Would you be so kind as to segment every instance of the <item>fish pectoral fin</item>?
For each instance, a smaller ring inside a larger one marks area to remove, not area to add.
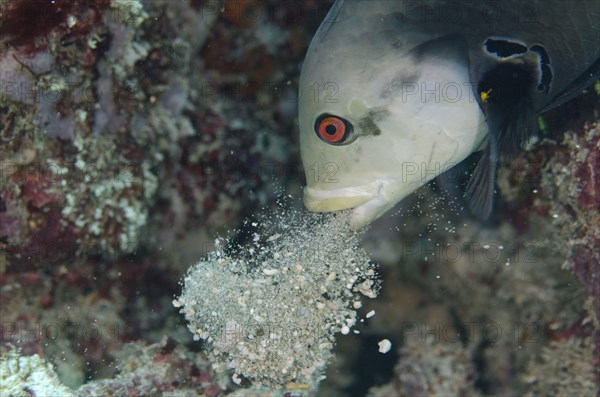
[[[539,115],[555,108],[579,95],[584,89],[600,79],[600,57],[576,79],[571,83],[561,92],[557,95],[546,105],[539,111]]]
[[[514,158],[519,152],[523,143],[535,132],[535,117],[531,97],[531,90],[533,82],[533,75],[527,67],[521,64],[501,63],[484,75],[478,86],[478,90],[482,103],[482,109],[486,115],[488,127],[488,143],[467,185],[465,196],[472,213],[482,219],[488,218],[492,211],[496,181],[496,173],[499,160],[507,158]]]
[[[492,212],[495,187],[496,172],[498,157],[497,139],[490,136],[488,145],[482,154],[480,159],[472,173],[471,178],[468,182],[465,195],[471,212],[480,219],[487,219]]]

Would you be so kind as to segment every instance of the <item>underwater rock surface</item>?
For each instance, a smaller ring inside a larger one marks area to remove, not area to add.
[[[243,220],[270,205],[279,194],[299,197],[303,179],[296,135],[296,83],[308,44],[332,2],[251,0],[128,0],[74,1],[0,0],[0,364],[3,386],[0,394],[45,395],[34,376],[60,395],[103,396],[117,395],[256,396],[248,379],[212,365],[227,356],[209,356],[171,302],[182,293],[179,282],[189,268],[215,249],[215,237],[236,229],[246,230]],[[322,396],[439,394],[476,395],[511,394],[515,395],[598,394],[600,378],[600,274],[599,95],[591,88],[585,95],[544,116],[549,129],[516,160],[502,167],[499,176],[499,202],[492,220],[484,225],[467,216],[460,201],[448,198],[433,184],[405,200],[394,214],[378,221],[365,236],[363,247],[381,268],[383,283],[380,297],[355,306],[357,323],[345,336],[340,323],[324,335],[335,356],[317,393]],[[294,396],[310,394],[302,384],[290,382],[287,389],[264,387],[260,395]],[[378,340],[390,339],[393,348],[386,355],[378,352]],[[329,276],[314,269],[315,280]],[[231,237],[243,242],[243,232]]]
[[[171,303],[185,269],[214,248],[214,235],[238,226],[245,215],[270,202],[283,187],[302,184],[294,129],[296,81],[308,42],[328,5],[292,4],[285,7],[258,1],[260,14],[250,25],[241,2],[229,0],[225,14],[220,1],[73,1],[2,0],[0,32],[0,77],[2,84],[0,103],[0,340],[4,346],[17,345],[22,355],[37,354],[53,364],[61,380],[74,389],[93,380],[115,377],[118,352],[130,342],[157,343],[168,333],[184,345],[192,339]],[[298,11],[300,6],[315,16]]]

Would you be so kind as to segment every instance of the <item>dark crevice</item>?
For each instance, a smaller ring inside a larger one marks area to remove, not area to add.
[[[349,385],[348,389],[345,391],[347,395],[354,397],[359,397],[366,396],[368,392],[372,387],[386,384],[393,380],[394,374],[394,369],[398,361],[399,357],[395,348],[385,354],[381,354],[377,349],[372,348],[372,346],[377,346],[378,342],[386,337],[383,335],[370,335],[361,339],[360,353],[355,361],[353,372],[355,375],[356,382]]]

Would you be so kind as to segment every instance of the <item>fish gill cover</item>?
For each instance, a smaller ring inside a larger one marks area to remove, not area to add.
[[[233,382],[241,383],[240,375],[252,380],[256,386],[280,386],[293,382],[314,388],[323,377],[323,371],[331,358],[335,333],[348,334],[357,320],[356,309],[361,308],[360,295],[375,298],[379,287],[374,266],[366,252],[359,245],[359,235],[350,229],[347,214],[327,215],[295,211],[280,205],[272,216],[263,214],[258,222],[246,220],[247,225],[253,228],[251,242],[246,245],[218,239],[215,250],[190,270],[185,278],[182,295],[173,302],[185,316],[196,340],[201,339],[206,342],[209,357],[217,370],[233,369]]]

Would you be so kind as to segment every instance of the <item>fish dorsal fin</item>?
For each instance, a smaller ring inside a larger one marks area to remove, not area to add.
[[[600,79],[600,57],[595,62],[565,89],[556,96],[546,105],[541,109],[540,109],[538,113],[544,113],[555,108],[579,95],[581,91],[596,81]]]
[[[479,218],[486,219],[491,214],[496,183],[496,171],[500,159],[515,157],[522,145],[534,132],[535,116],[531,94],[531,89],[534,82],[533,73],[530,66],[525,63],[507,61],[499,63],[486,72],[478,83],[478,91],[481,101],[481,105],[487,119],[488,129],[488,144],[472,174],[465,193],[470,209]]]

